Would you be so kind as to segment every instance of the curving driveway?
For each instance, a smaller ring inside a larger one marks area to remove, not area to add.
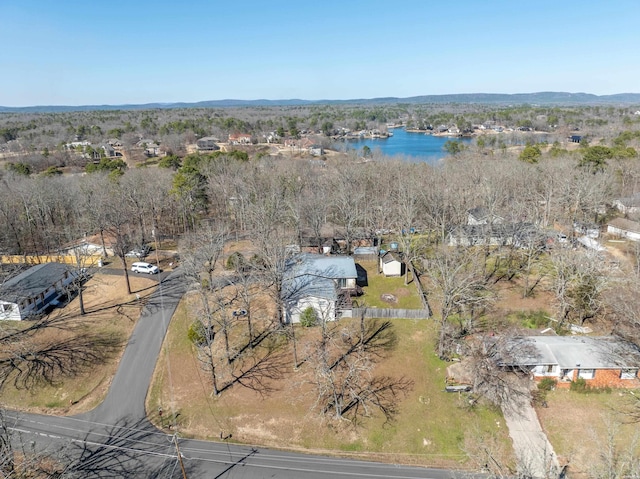
[[[186,475],[181,472],[174,437],[156,429],[146,418],[145,399],[158,355],[171,318],[187,287],[178,272],[174,272],[160,282],[158,288],[150,297],[132,334],[105,400],[95,410],[73,417],[58,417],[8,412],[7,418],[22,440],[33,441],[34,446],[59,454],[72,461],[67,471],[71,477],[95,478],[185,478],[232,478],[255,479],[262,478],[309,479],[332,478],[449,479],[459,477],[483,477],[451,471],[394,465],[287,452],[212,442],[181,439],[179,444]]]

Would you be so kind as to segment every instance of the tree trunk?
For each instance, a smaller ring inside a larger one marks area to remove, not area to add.
[[[125,255],[120,257],[122,264],[126,283],[127,293],[130,294],[132,293],[130,283],[126,261]]]

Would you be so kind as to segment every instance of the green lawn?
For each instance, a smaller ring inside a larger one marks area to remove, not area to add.
[[[404,284],[404,277],[386,277],[382,274],[378,272],[377,263],[374,261],[359,261],[358,264],[367,270],[367,277],[368,285],[363,288],[364,294],[356,299],[359,306],[383,308],[404,309],[422,309],[422,305],[417,290],[416,286],[412,281],[407,285]],[[382,294],[393,294],[397,299],[397,303],[391,303],[381,300]]]

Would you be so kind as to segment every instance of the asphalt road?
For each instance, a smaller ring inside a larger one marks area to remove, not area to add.
[[[20,441],[36,449],[59,455],[71,462],[68,472],[79,478],[183,478],[174,437],[156,428],[147,420],[144,404],[147,391],[169,322],[187,286],[182,280],[179,272],[173,272],[158,284],[158,289],[149,298],[127,346],[104,403],[88,413],[72,417],[59,417],[7,412],[6,419]],[[186,476],[190,478],[237,478],[248,479],[271,478],[294,479],[358,478],[425,479],[447,479],[472,476],[451,471],[375,463],[233,445],[223,441],[214,442],[180,439],[179,445]]]

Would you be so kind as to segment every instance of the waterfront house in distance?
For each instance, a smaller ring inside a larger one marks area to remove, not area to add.
[[[219,139],[211,136],[207,137],[204,137],[197,140],[196,145],[197,150],[202,151],[216,151],[221,148],[216,144],[219,143]]]
[[[357,270],[353,258],[348,256],[302,253],[291,258],[287,263],[282,286],[283,318],[286,323],[299,323],[303,312],[310,307],[315,311],[318,321],[333,321],[344,315],[348,316],[351,312],[351,297],[356,291]]]
[[[23,320],[33,315],[41,313],[65,293],[65,289],[75,278],[76,274],[69,266],[59,263],[45,263],[33,266],[5,282],[0,288],[0,320]]]
[[[235,133],[229,135],[228,143],[234,145],[250,145],[252,142],[251,136],[250,134],[240,133]]]
[[[640,388],[638,373],[640,366],[640,351],[637,346],[618,338],[610,337],[560,336],[533,336],[515,339],[517,347],[509,348],[510,352],[507,356],[502,358],[501,365],[508,367],[517,367],[529,369],[535,381],[545,378],[556,379],[558,387],[569,387],[570,383],[579,379],[585,380],[586,384],[593,387]]]

